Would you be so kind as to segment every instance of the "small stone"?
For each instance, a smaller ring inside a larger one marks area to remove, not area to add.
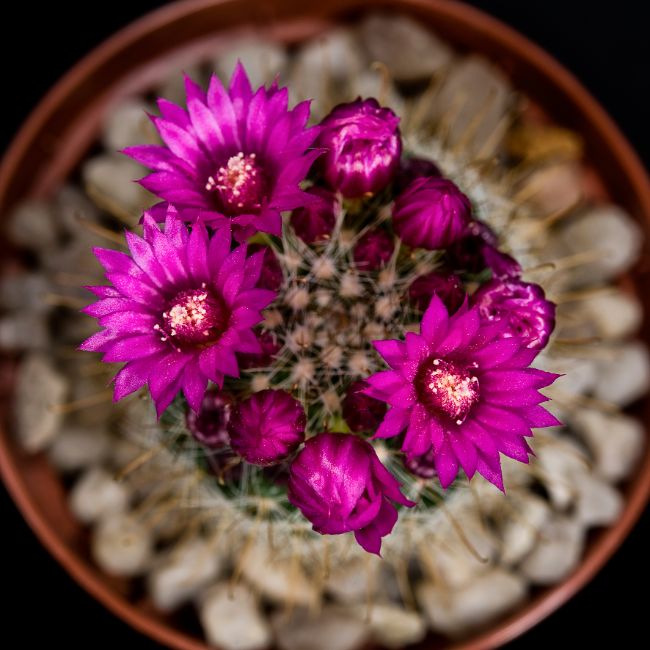
[[[348,611],[335,606],[325,606],[317,616],[310,616],[307,612],[300,610],[293,613],[291,617],[287,617],[283,612],[278,612],[272,620],[278,646],[282,650],[356,650],[365,644],[369,635],[368,626]]]
[[[377,566],[358,559],[354,559],[340,566],[333,568],[326,580],[325,587],[326,591],[340,603],[352,605],[368,599],[369,593],[374,593],[377,581]]]
[[[5,310],[30,312],[32,315],[45,313],[51,309],[51,305],[45,300],[45,296],[50,290],[50,285],[46,276],[40,273],[5,273],[0,281],[0,304]]]
[[[125,514],[113,514],[102,519],[94,531],[92,543],[92,553],[95,560],[103,570],[111,574],[122,577],[131,577],[139,575],[145,572],[151,564],[153,557],[153,541],[149,530],[132,516]]]
[[[577,206],[582,199],[582,180],[583,170],[579,164],[572,162],[563,162],[539,169],[528,176],[521,192],[525,194],[536,208],[541,218],[550,215],[569,210]]]
[[[235,41],[216,58],[214,63],[217,73],[224,83],[229,82],[238,60],[242,63],[246,71],[251,84],[254,89],[263,85],[270,85],[278,74],[282,80],[286,72],[288,61],[288,56],[284,48],[276,43],[255,38]]]
[[[369,608],[365,606],[357,606],[354,611],[358,618],[369,626],[372,637],[375,642],[385,648],[400,649],[406,646],[417,643],[423,640],[426,634],[427,626],[425,621],[419,613],[407,610],[397,605],[379,604],[374,604]]]
[[[207,540],[197,538],[177,545],[167,554],[148,576],[149,591],[156,606],[163,611],[172,611],[187,602],[208,585],[216,579],[221,569],[221,561],[215,544]]]
[[[483,155],[482,149],[489,143],[494,142],[496,134],[505,129],[505,117],[510,107],[512,91],[504,75],[496,68],[482,58],[468,57],[452,67],[440,90],[432,100],[431,107],[431,119],[440,124],[444,124],[448,131],[448,142],[451,147],[462,142],[466,155]]]
[[[27,357],[20,366],[16,383],[15,404],[16,429],[20,442],[27,451],[36,452],[46,448],[58,433],[62,418],[61,412],[57,409],[65,398],[68,388],[65,378],[55,370],[48,358],[43,355],[35,353]]]
[[[243,577],[257,590],[272,601],[283,603],[290,603],[297,606],[313,607],[318,601],[319,595],[316,586],[293,562],[281,559],[271,554],[268,548],[260,546],[253,546],[241,561]]]
[[[100,221],[100,213],[97,208],[79,188],[71,186],[65,186],[59,190],[55,202],[56,219],[70,236],[78,240],[83,240],[86,245],[97,245],[97,236],[85,227],[84,223]]]
[[[295,89],[297,100],[312,99],[311,110],[312,119],[317,120],[323,117],[339,102],[349,100],[349,84],[365,68],[365,60],[355,35],[350,29],[341,28],[330,31],[301,47],[295,56],[291,70],[289,87]]]
[[[144,210],[152,205],[155,201],[154,197],[141,187],[136,181],[146,175],[146,171],[139,165],[125,156],[117,154],[96,156],[86,161],[82,168],[82,175],[86,190],[91,199],[101,208],[107,211],[119,219],[128,223],[136,224]]]
[[[115,478],[104,469],[96,466],[82,475],[73,488],[70,494],[70,506],[73,513],[82,523],[87,524],[93,523],[108,516],[121,513],[126,509],[129,499],[129,492],[123,483],[118,483]]]
[[[627,406],[645,395],[650,387],[650,356],[645,345],[639,341],[635,341],[608,348],[611,353],[606,359],[600,360],[594,394],[597,399],[620,406]]]
[[[542,537],[537,545],[520,566],[520,570],[524,576],[535,584],[542,585],[550,585],[558,583],[570,574],[578,565],[582,557],[585,540],[584,526],[578,521],[559,515],[555,515],[545,524]]]
[[[633,294],[617,290],[611,292],[597,294],[582,303],[583,320],[589,328],[586,334],[608,339],[620,339],[636,334],[641,326],[643,315],[643,309],[639,300]]]
[[[587,527],[611,525],[617,520],[623,510],[623,500],[621,495],[617,490],[601,479],[590,475],[585,474],[577,476],[576,485],[579,494],[576,506],[576,518]]]
[[[579,266],[573,271],[572,278],[577,284],[584,285],[598,284],[616,277],[634,265],[638,259],[644,237],[640,227],[622,208],[612,205],[606,205],[587,210],[564,226],[559,235],[571,253],[589,253],[595,255],[595,259]]]
[[[14,244],[36,250],[44,250],[57,245],[60,235],[59,225],[54,217],[51,205],[47,202],[34,200],[21,203],[8,215],[7,233],[9,238]]]
[[[128,99],[115,106],[109,107],[103,124],[103,144],[110,153],[118,152],[127,147],[143,144],[154,144],[159,142],[156,131],[147,114],[151,112],[152,108],[143,102],[136,99]]]
[[[78,299],[81,298],[90,303],[91,295],[82,288],[83,280],[78,276],[86,274],[92,277],[99,277],[100,267],[91,247],[96,244],[96,239],[92,245],[87,239],[77,238],[62,246],[59,246],[43,252],[41,256],[41,263],[45,270],[53,274],[69,274],[73,278],[69,282],[72,286],[66,288],[56,287],[56,294],[69,294],[71,289],[77,300],[73,303],[65,305],[76,309]],[[93,322],[90,318],[82,319],[76,311],[74,315],[77,321],[81,322],[85,320]]]
[[[10,351],[43,350],[49,348],[50,340],[47,324],[44,318],[29,312],[15,312],[0,319],[0,349]]]
[[[494,569],[489,572],[477,577],[465,587],[457,591],[452,591],[430,583],[422,583],[417,590],[418,601],[428,619],[432,629],[454,637],[462,635],[473,629],[483,626],[512,610],[525,599],[527,591],[525,582],[519,576],[502,569]]]
[[[566,509],[577,498],[576,477],[588,472],[589,464],[588,458],[580,447],[569,439],[549,436],[544,438],[535,446],[536,458],[532,461],[540,475],[540,479],[544,484],[554,505],[561,510]]]
[[[393,78],[398,81],[411,82],[428,79],[433,75],[442,71],[450,62],[453,56],[451,49],[432,32],[422,27],[413,19],[407,16],[374,14],[370,16],[361,23],[360,30],[361,39],[371,61],[379,61],[387,65]]]
[[[392,82],[386,79],[380,70],[374,69],[362,71],[356,78],[351,80],[351,87],[349,95],[350,99],[358,97],[375,97],[384,106],[390,107],[393,112],[403,119],[407,116],[407,105],[404,99],[399,93]]]
[[[206,76],[201,69],[195,62],[195,56],[189,55],[186,61],[179,61],[175,56],[174,61],[174,66],[167,69],[165,77],[155,90],[156,97],[161,97],[181,106],[185,106],[186,102],[185,83],[185,75],[189,76],[193,80],[200,84],[205,85],[207,82]]]
[[[271,634],[269,626],[260,613],[255,597],[245,586],[240,584],[232,585],[222,583],[215,586],[204,595],[200,608],[200,619],[208,641],[212,645],[223,650],[263,650],[271,644]]]
[[[597,362],[592,359],[574,358],[567,356],[550,356],[543,353],[532,363],[534,367],[562,375],[553,382],[553,387],[561,393],[574,394],[587,394],[592,390],[597,380]]]
[[[595,460],[596,471],[605,479],[612,482],[618,482],[629,476],[641,456],[644,444],[645,432],[643,424],[635,418],[622,414],[609,415],[600,411],[583,409],[578,411],[574,411],[572,417],[572,424],[587,444]]]
[[[501,563],[511,566],[519,562],[534,546],[543,533],[544,525],[552,513],[546,501],[532,495],[527,494],[511,501],[511,505],[515,509],[516,514],[508,518],[501,529],[502,547],[500,559]]]
[[[63,429],[54,441],[49,451],[49,457],[56,468],[63,472],[76,471],[101,462],[109,455],[112,442],[108,433],[100,428],[69,427]]]

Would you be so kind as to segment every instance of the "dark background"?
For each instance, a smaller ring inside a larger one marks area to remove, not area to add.
[[[629,0],[610,3],[594,3],[583,0],[516,0],[482,1],[470,3],[504,20],[547,49],[579,77],[617,121],[648,166],[650,166],[650,114],[648,110],[650,43],[644,4]],[[8,602],[2,622],[4,639],[20,637],[20,647],[33,648],[63,643],[67,649],[92,648],[98,650],[119,647],[153,650],[161,647],[130,630],[82,591],[38,543],[4,490],[0,487],[0,543],[3,596]],[[3,16],[3,33],[0,43],[3,89],[0,128],[0,151],[4,150],[25,117],[42,96],[70,66],[109,35],[138,16],[165,3],[136,0],[127,5],[109,2],[81,5],[70,3],[11,3],[11,17]],[[598,576],[565,607],[507,648],[514,650],[542,647],[567,648],[573,646],[601,648],[610,643],[647,646],[640,640],[647,637],[650,519],[647,513],[623,546]]]

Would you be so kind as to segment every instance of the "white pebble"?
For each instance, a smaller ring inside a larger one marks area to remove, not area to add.
[[[50,339],[48,327],[44,317],[33,313],[20,311],[8,314],[0,319],[0,349],[8,351],[44,350],[50,346]]]
[[[595,460],[596,471],[607,480],[613,482],[621,481],[629,475],[634,468],[642,453],[644,444],[645,432],[643,424],[635,418],[622,414],[609,415],[595,410],[582,409],[573,413],[572,418],[572,424],[587,444]]]
[[[503,564],[511,566],[519,562],[534,546],[541,535],[545,524],[551,514],[551,510],[545,501],[531,494],[527,494],[510,501],[516,512],[504,524],[501,531],[502,547],[500,559]]]
[[[317,616],[312,616],[308,613],[303,611],[297,611],[289,618],[282,612],[277,613],[272,622],[276,635],[278,647],[283,650],[356,650],[365,644],[369,635],[369,630],[366,624],[347,611],[338,607],[330,606],[325,606]]]
[[[116,481],[114,477],[101,467],[93,467],[81,476],[71,491],[69,498],[71,510],[82,523],[89,524],[110,515],[123,512],[127,507],[129,499],[129,493],[124,484]]]
[[[127,147],[144,144],[153,144],[158,142],[155,129],[147,114],[152,108],[143,102],[133,99],[129,99],[109,108],[103,125],[103,140],[105,148],[110,152],[118,152]]]
[[[458,591],[450,591],[433,584],[427,583],[420,585],[417,591],[418,600],[433,630],[454,636],[466,634],[468,630],[482,626],[512,610],[525,599],[527,591],[525,581],[519,576],[501,569],[494,569],[480,576]]]
[[[163,611],[171,611],[188,601],[216,579],[221,569],[221,559],[215,544],[208,540],[196,538],[173,547],[148,576],[148,583],[149,591],[156,606]]]
[[[104,154],[87,160],[82,167],[82,177],[88,193],[94,202],[119,218],[132,220],[135,225],[140,217],[143,210],[155,203],[155,198],[134,181],[146,175],[146,170],[130,159],[120,154]]]
[[[389,604],[374,604],[370,607],[357,605],[354,611],[359,619],[363,621],[369,626],[372,637],[375,642],[385,648],[400,649],[405,646],[417,643],[423,640],[426,634],[427,626],[423,617],[415,611],[409,611],[397,605]]]
[[[30,201],[21,203],[8,215],[7,224],[7,233],[11,241],[18,245],[37,250],[44,250],[56,246],[60,235],[59,227],[50,204],[42,201]]]
[[[153,556],[153,542],[150,530],[132,516],[125,514],[106,516],[94,530],[92,545],[93,557],[102,569],[111,574],[122,577],[132,577],[143,573],[150,567]]]
[[[561,238],[571,253],[591,252],[596,255],[594,260],[575,269],[572,278],[578,280],[580,284],[596,284],[616,277],[631,267],[637,260],[640,253],[643,240],[643,234],[638,224],[624,211],[619,206],[605,205],[588,210],[575,219],[568,222],[561,231]]]
[[[585,537],[584,527],[578,520],[556,515],[544,525],[543,534],[538,544],[523,562],[520,568],[523,575],[536,585],[550,585],[558,583],[566,577],[577,567],[581,560],[584,547]]]
[[[232,585],[223,583],[215,586],[204,595],[200,608],[200,620],[209,643],[223,650],[264,650],[271,644],[271,630],[260,612],[254,595],[242,584]]]
[[[448,141],[450,146],[461,143],[468,154],[478,155],[483,147],[495,140],[495,133],[505,129],[505,117],[509,109],[511,100],[511,88],[502,72],[482,58],[470,56],[451,68],[440,89],[433,99],[431,105],[431,117],[439,123],[448,123]]]
[[[276,602],[309,607],[314,605],[318,599],[318,592],[314,583],[291,561],[283,560],[271,555],[269,549],[259,546],[252,547],[246,554],[242,562],[243,577],[258,591],[270,599]]]
[[[100,428],[68,427],[63,429],[54,441],[49,451],[50,460],[60,471],[67,472],[79,470],[88,466],[97,464],[104,460],[109,454],[112,441],[108,433]]]
[[[31,312],[32,316],[49,311],[52,307],[45,299],[46,293],[51,290],[48,280],[44,274],[38,273],[11,273],[5,272],[0,280],[0,305],[5,309],[14,311],[22,310]]]
[[[543,438],[535,447],[536,457],[532,461],[540,475],[540,479],[546,488],[553,504],[560,510],[567,508],[577,498],[576,477],[588,472],[589,464],[588,458],[580,447],[570,439],[548,436]]]
[[[452,58],[452,52],[448,45],[441,40],[431,31],[418,24],[414,19],[406,16],[374,14],[364,20],[360,28],[362,43],[367,50],[370,61],[379,61],[387,65],[393,78],[399,81],[410,82],[429,78],[439,72],[449,64]]]
[[[68,386],[64,377],[52,365],[47,357],[39,354],[32,354],[26,358],[20,366],[16,383],[15,400],[16,431],[22,445],[27,451],[36,452],[46,448],[58,433],[62,418],[61,413],[58,409],[67,394]]]
[[[641,326],[643,315],[643,308],[637,297],[629,293],[617,290],[611,292],[597,294],[582,303],[585,322],[593,328],[594,335],[607,339],[622,338],[635,334]]]
[[[273,42],[260,40],[259,37],[254,39],[244,39],[233,42],[215,59],[215,67],[218,74],[225,83],[229,81],[238,61],[242,63],[245,68],[252,87],[256,88],[263,85],[269,85],[277,75],[284,76],[288,61],[288,57],[284,47]]]
[[[600,361],[597,380],[594,392],[596,398],[621,406],[626,406],[645,395],[650,387],[650,358],[647,347],[640,340],[606,348],[601,347],[602,350],[609,350],[611,354],[606,358]]]
[[[617,520],[623,510],[623,500],[621,494],[613,487],[603,480],[592,475],[583,474],[577,477],[576,484],[578,491],[578,497],[576,505],[576,518],[587,527],[611,525]]]

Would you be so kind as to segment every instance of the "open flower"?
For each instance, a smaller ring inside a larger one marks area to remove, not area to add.
[[[263,466],[276,464],[294,452],[304,439],[306,419],[303,405],[284,390],[264,390],[254,394],[234,407],[228,426],[228,430],[232,448],[249,463]]]
[[[309,439],[302,450],[291,464],[288,491],[289,500],[313,525],[314,530],[322,534],[338,534],[354,531],[357,542],[368,552],[379,554],[382,538],[391,532],[397,520],[397,512],[393,502],[409,507],[416,505],[401,494],[398,482],[380,461],[374,449],[369,443],[355,435],[325,432]]]
[[[472,297],[473,304],[477,305],[482,318],[488,321],[501,321],[507,324],[502,334],[503,337],[515,337],[521,339],[528,348],[540,350],[545,347],[555,326],[555,304],[547,300],[543,288],[536,284],[512,279],[508,280],[492,280],[481,286]]]
[[[317,127],[305,129],[309,114],[309,105],[306,101],[288,111],[288,91],[275,83],[269,88],[261,87],[253,92],[244,68],[238,63],[227,91],[216,76],[212,76],[207,93],[191,79],[186,77],[187,111],[163,99],[158,102],[161,115],[152,119],[165,145],[144,145],[127,148],[124,152],[154,172],[139,182],[149,191],[180,209],[192,209],[198,218],[218,227],[229,220],[246,234],[262,231],[280,236],[281,232],[281,212],[303,205],[311,199],[299,187],[319,152],[310,148],[318,133]],[[164,203],[153,210],[153,215],[164,215]]]
[[[531,450],[524,438],[532,436],[532,428],[559,425],[558,420],[539,405],[547,400],[538,390],[553,383],[557,375],[529,367],[539,351],[527,348],[520,338],[503,338],[504,323],[487,323],[481,319],[478,308],[464,306],[451,317],[440,299],[434,296],[422,319],[420,334],[407,333],[405,341],[392,340],[376,341],[375,347],[392,369],[376,373],[367,379],[369,395],[387,402],[391,407],[375,435],[380,438],[394,437],[405,431],[402,449],[409,459],[433,452],[434,462],[441,484],[445,488],[453,482],[461,467],[470,479],[477,472],[503,490],[503,482],[500,465],[500,453],[525,463]]]
[[[322,130],[316,143],[326,151],[319,162],[319,167],[326,181],[332,189],[339,191],[345,198],[357,198],[380,191],[390,183],[399,166],[402,147],[399,125],[400,118],[390,109],[381,107],[375,99],[371,98],[338,105],[321,122]]]
[[[414,180],[396,199],[393,210],[393,226],[396,233],[407,245],[431,250],[444,249],[462,238],[471,219],[471,204],[469,200],[451,180],[441,177],[421,177]]]
[[[262,320],[260,312],[276,297],[273,292],[255,287],[261,271],[262,251],[247,258],[245,244],[231,251],[232,238],[229,226],[219,229],[210,238],[203,223],[195,223],[190,232],[170,207],[163,233],[150,215],[144,217],[144,239],[127,231],[126,238],[131,254],[105,249],[95,249],[95,254],[106,271],[106,276],[112,286],[97,286],[88,288],[101,299],[83,310],[97,320],[102,330],[85,341],[80,349],[103,353],[103,362],[127,362],[115,377],[114,397],[117,401],[148,383],[159,417],[181,389],[193,411],[199,410],[209,380],[222,387],[225,375],[239,376],[236,353],[260,353],[260,345],[251,328]]]

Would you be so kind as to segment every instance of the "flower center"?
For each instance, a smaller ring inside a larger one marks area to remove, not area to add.
[[[220,337],[226,327],[228,315],[227,309],[220,297],[210,292],[204,284],[201,289],[181,291],[170,302],[167,309],[162,315],[162,322],[154,327],[161,333],[161,340],[165,341],[169,340],[180,347],[208,345],[212,343]]]
[[[210,176],[206,184],[206,190],[215,192],[221,209],[227,214],[236,215],[257,211],[261,206],[261,202],[265,192],[265,182],[262,170],[257,162],[255,153],[247,155],[240,151],[238,154],[229,158],[226,164],[220,167],[214,176]]]
[[[465,420],[474,404],[479,400],[479,380],[465,369],[459,367],[453,363],[436,358],[432,358],[423,363],[418,372],[416,384],[419,399],[429,410],[437,414],[444,414],[454,421],[459,425]]]

